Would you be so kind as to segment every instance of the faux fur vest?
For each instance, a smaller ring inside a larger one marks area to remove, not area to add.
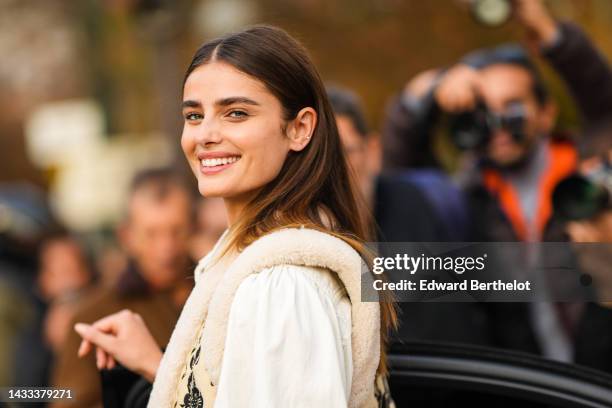
[[[171,406],[176,394],[177,384],[188,355],[196,343],[198,330],[205,318],[202,356],[207,371],[213,384],[217,385],[220,374],[229,314],[235,294],[243,279],[251,274],[278,265],[295,265],[319,267],[335,272],[346,288],[351,302],[353,372],[349,408],[375,407],[374,386],[380,355],[380,310],[377,302],[361,302],[360,276],[362,269],[362,259],[352,247],[340,239],[316,230],[291,228],[277,231],[261,237],[242,251],[226,270],[217,285],[207,285],[206,274],[199,278],[206,265],[199,264],[196,270],[196,284],[184,307],[158,369],[148,408],[166,408]]]

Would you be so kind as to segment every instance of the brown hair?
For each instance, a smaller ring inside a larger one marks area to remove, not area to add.
[[[321,79],[303,46],[281,29],[268,26],[256,26],[207,42],[197,50],[185,76],[185,81],[194,70],[200,66],[215,61],[222,61],[264,83],[267,88],[281,103],[285,121],[293,120],[303,107],[312,107],[317,113],[317,122],[310,143],[300,152],[289,152],[281,170],[276,178],[265,186],[246,207],[241,217],[231,228],[227,241],[226,250],[233,248],[240,250],[263,235],[282,228],[302,226],[326,232],[347,242],[368,261],[371,257],[363,242],[371,238],[371,216],[366,216],[364,201],[356,192],[341,145],[333,113]],[[396,323],[394,303],[381,299],[381,358],[378,372],[387,373],[385,353],[388,329]]]

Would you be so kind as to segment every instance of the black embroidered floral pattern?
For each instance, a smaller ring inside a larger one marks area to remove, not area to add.
[[[194,367],[198,364],[201,350],[200,342],[198,339],[198,347],[194,350],[192,352],[191,358],[189,364],[189,368],[191,372],[188,378],[188,393],[184,395],[183,401],[179,406],[182,408],[204,408],[204,401],[203,396],[201,392],[198,388],[195,379],[193,371]]]
[[[191,373],[188,380],[188,388],[189,392],[184,396],[183,402],[179,407],[186,408],[203,408],[204,406],[203,396],[195,383],[194,375]]]

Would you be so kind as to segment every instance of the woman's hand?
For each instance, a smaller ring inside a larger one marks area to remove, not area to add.
[[[162,352],[147,328],[141,316],[128,310],[124,310],[99,320],[92,324],[77,323],[74,328],[83,339],[78,351],[78,357],[86,356],[96,345],[96,362],[99,369],[105,368],[110,369],[115,366],[115,360],[127,368],[138,373],[151,382],[155,377],[162,356]]]

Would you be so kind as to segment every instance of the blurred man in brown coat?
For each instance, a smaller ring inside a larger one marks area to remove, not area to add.
[[[129,198],[126,219],[118,231],[119,239],[129,258],[127,268],[114,285],[97,289],[79,306],[73,322],[92,322],[123,309],[129,309],[141,315],[161,348],[166,345],[184,302],[192,286],[191,272],[193,266],[187,254],[193,216],[192,200],[189,190],[180,177],[167,170],[151,170],[139,174],[134,180]],[[81,408],[101,406],[101,380],[94,353],[82,359],[77,358],[77,352],[81,339],[72,329],[53,369],[53,386],[72,389],[75,398],[69,402],[56,403],[53,407],[77,407]]]

